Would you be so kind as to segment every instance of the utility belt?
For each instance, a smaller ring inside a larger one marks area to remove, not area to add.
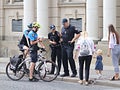
[[[57,45],[50,44],[49,46],[52,48],[57,48],[61,47],[61,44],[55,44]]]
[[[74,43],[66,42],[61,42],[61,45],[64,46],[73,46],[74,48]]]

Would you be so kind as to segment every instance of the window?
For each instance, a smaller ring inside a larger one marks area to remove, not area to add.
[[[22,19],[17,19],[19,20],[12,19],[12,31],[15,32],[22,32]]]
[[[70,18],[69,20],[71,25],[75,26],[79,31],[82,31],[82,18],[78,18],[76,19]]]
[[[23,2],[23,0],[14,0],[14,2]]]

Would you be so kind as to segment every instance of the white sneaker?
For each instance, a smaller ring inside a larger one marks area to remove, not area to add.
[[[98,74],[97,79],[101,79],[102,75],[100,74]]]

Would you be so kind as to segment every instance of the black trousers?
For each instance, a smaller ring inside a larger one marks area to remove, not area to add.
[[[90,56],[79,56],[79,76],[80,80],[83,80],[83,73],[84,63],[85,61],[85,80],[88,81],[89,79],[89,74],[90,66],[92,58],[92,55],[88,55]]]
[[[73,58],[73,53],[74,47],[68,45],[64,46],[66,45],[62,46],[62,58],[64,71],[65,74],[69,74],[68,65],[68,61],[69,59],[70,66],[73,74],[77,74],[76,66]]]
[[[51,58],[53,62],[56,62],[56,56],[57,58],[58,70],[60,73],[61,65],[61,47],[51,47]],[[52,71],[50,72],[54,73],[55,69],[55,68],[52,64]]]

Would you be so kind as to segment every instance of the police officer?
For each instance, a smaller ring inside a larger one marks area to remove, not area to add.
[[[56,32],[56,28],[55,25],[51,25],[49,28],[51,29],[51,31],[48,35],[49,43],[50,41],[50,47],[52,52],[51,53],[51,58],[53,62],[56,62],[56,55],[57,57],[58,69],[59,73],[58,74],[60,73],[61,65],[61,51],[60,38],[60,34],[57,30]],[[52,66],[52,69],[50,74],[54,74],[55,68],[56,67]]]
[[[32,29],[32,24],[31,22],[28,26],[29,29],[25,30],[23,34],[22,39],[20,41],[19,45],[18,45],[20,49],[20,50],[24,50],[24,52],[25,56],[27,55],[29,47],[28,34]],[[25,57],[24,57],[24,58],[25,58]]]
[[[70,65],[73,75],[72,73],[71,77],[75,77],[77,74],[77,72],[75,64],[73,57],[74,44],[75,40],[79,38],[80,34],[80,31],[79,31],[73,26],[69,24],[67,19],[65,17],[62,21],[62,25],[63,24],[61,35],[62,33],[62,58],[63,62],[64,74],[61,75],[61,77],[69,76],[68,63],[68,59],[69,61]]]
[[[34,77],[33,78],[33,73],[35,65],[35,64],[37,61],[37,52],[38,48],[37,44],[40,43],[40,44],[44,49],[44,45],[42,43],[40,38],[38,38],[38,36],[37,32],[40,27],[40,25],[36,22],[34,22],[33,25],[33,29],[29,32],[28,37],[30,41],[30,44],[32,49],[30,53],[31,61],[30,66],[30,70],[29,81],[34,82],[34,81],[38,81],[38,79]]]

